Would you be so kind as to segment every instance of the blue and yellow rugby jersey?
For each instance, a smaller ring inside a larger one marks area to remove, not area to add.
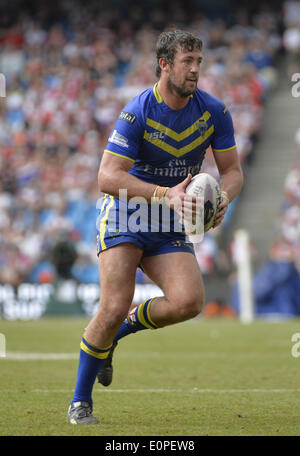
[[[121,113],[109,138],[105,152],[129,159],[133,164],[129,172],[144,181],[158,185],[171,187],[177,185],[190,173],[194,175],[200,172],[206,149],[211,145],[215,151],[225,151],[235,148],[234,130],[231,116],[224,105],[220,100],[204,91],[199,89],[190,97],[186,106],[179,110],[173,110],[166,105],[161,97],[156,85],[152,88],[148,89],[129,102]]]
[[[166,105],[158,92],[157,84],[152,88],[148,89],[128,103],[120,115],[109,138],[106,152],[129,160],[133,164],[129,172],[144,181],[158,185],[172,187],[183,181],[190,172],[193,176],[199,173],[207,148],[211,145],[215,150],[226,151],[235,147],[234,131],[230,114],[220,100],[199,89],[190,97],[186,106],[179,110],[173,110]],[[193,247],[186,239],[184,228],[178,214],[168,208],[166,213],[163,212],[165,204],[155,216],[150,204],[139,204],[133,208],[131,203],[110,195],[105,195],[100,202],[100,211],[97,224],[99,231],[97,238],[98,253],[123,242],[130,242],[139,246],[144,252],[144,256],[155,255],[177,251],[193,252]]]

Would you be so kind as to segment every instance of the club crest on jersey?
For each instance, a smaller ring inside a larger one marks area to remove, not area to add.
[[[207,122],[200,120],[196,123],[196,125],[200,133],[200,136],[203,137],[208,129],[209,128]]]

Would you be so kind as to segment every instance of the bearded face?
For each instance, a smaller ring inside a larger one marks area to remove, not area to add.
[[[169,71],[167,83],[170,91],[175,94],[182,98],[185,98],[193,94],[196,90],[199,77],[200,68],[200,64],[202,60],[201,52],[199,50],[187,51],[182,49],[178,49],[175,55],[173,63],[169,63]]]

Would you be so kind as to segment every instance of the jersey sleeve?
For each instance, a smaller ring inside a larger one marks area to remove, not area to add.
[[[120,114],[108,139],[108,143],[104,151],[111,154],[127,159],[132,162],[136,160],[139,152],[140,144],[143,138],[144,130],[138,105],[132,107],[132,103],[129,103]]]
[[[211,145],[214,151],[224,151],[232,149],[236,146],[234,134],[234,130],[232,118],[230,113],[222,102],[218,100],[218,102],[215,106],[214,113],[214,133]]]

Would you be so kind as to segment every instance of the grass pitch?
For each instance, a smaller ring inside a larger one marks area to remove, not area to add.
[[[88,320],[73,318],[46,318],[36,321],[0,321],[0,333],[5,334],[7,357],[0,359],[0,397],[4,412],[0,415],[0,436],[230,436],[257,436],[300,435],[300,378],[299,373],[300,359],[292,356],[292,335],[300,331],[300,320],[273,323],[258,321],[250,325],[241,325],[237,320],[196,320],[155,331],[144,331],[126,338],[120,342],[114,357],[114,381],[108,389],[96,384],[94,390],[94,414],[102,423],[98,425],[86,426],[72,426],[66,422],[66,414],[75,384],[80,339]]]

